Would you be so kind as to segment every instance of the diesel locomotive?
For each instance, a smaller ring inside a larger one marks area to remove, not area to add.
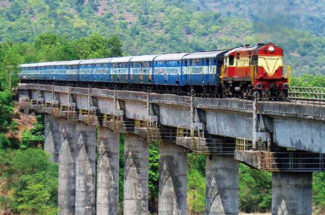
[[[20,65],[21,71],[19,78],[21,83],[40,83],[62,85],[102,87],[113,89],[124,89],[149,91],[165,93],[188,94],[199,96],[214,97],[228,97],[253,98],[253,95],[257,95],[261,98],[272,99],[286,99],[289,87],[288,80],[288,72],[284,76],[283,55],[283,50],[274,44],[269,43],[252,46],[247,45],[227,50],[222,50],[206,52],[164,54],[120,57],[99,59],[64,61],[26,64]]]

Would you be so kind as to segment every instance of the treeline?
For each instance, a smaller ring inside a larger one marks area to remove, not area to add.
[[[262,42],[273,42],[284,48],[286,63],[293,66],[293,74],[298,75],[306,73],[321,75],[325,75],[325,38],[316,34],[323,31],[321,22],[316,24],[320,17],[319,12],[310,17],[306,15],[312,11],[318,11],[312,5],[301,13],[301,6],[305,4],[300,0],[294,6],[288,1],[284,4],[293,9],[285,15],[280,13],[284,9],[279,5],[273,5],[265,0],[262,5],[257,0],[250,2],[240,0],[230,3],[224,0],[216,2],[211,0],[204,2],[196,0],[181,1],[177,0],[140,0],[136,1],[122,0],[103,1],[99,0],[86,1],[78,0],[70,1],[66,0],[58,1],[41,0],[37,1],[11,0],[2,0],[0,4],[0,42],[9,39],[15,41],[32,42],[42,32],[52,32],[70,39],[85,37],[97,32],[106,35],[119,35],[123,42],[123,51],[125,55],[134,55],[171,52],[189,52],[193,51],[229,49],[240,45],[249,44],[253,45]],[[292,21],[297,24],[303,23],[304,27],[292,29]],[[69,50],[79,45],[74,44]],[[281,23],[273,23],[276,19]],[[268,13],[270,7],[273,12]],[[302,19],[296,19],[298,15]]]
[[[76,39],[69,39],[64,36],[60,36],[50,33],[40,34],[32,43],[11,42],[7,41],[0,43],[0,82],[4,87],[8,85],[9,75],[9,71],[14,72],[12,80],[14,87],[17,83],[17,74],[19,70],[18,65],[24,63],[51,61],[69,60],[80,59],[99,58],[117,56],[122,56],[121,43],[119,37],[115,36],[108,38],[106,38],[98,34],[94,34],[88,37]]]

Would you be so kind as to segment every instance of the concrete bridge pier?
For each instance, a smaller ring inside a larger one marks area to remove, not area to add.
[[[312,173],[287,173],[283,172],[275,173],[275,171],[272,175],[272,215],[312,215]]]
[[[59,129],[60,125],[59,120],[52,117],[48,115],[44,115],[44,120],[45,128],[44,135],[45,139],[44,144],[44,150],[51,155],[50,160],[54,162],[58,162],[59,160],[59,153],[58,148],[60,144],[60,133]]]
[[[148,209],[148,178],[149,180],[148,171],[148,161],[149,163],[148,154],[149,145],[146,140],[138,136],[131,134],[125,134],[125,149],[124,154],[125,158],[124,177],[124,205],[123,207],[124,215],[144,215],[149,214]]]
[[[76,173],[75,169],[76,161],[76,148],[77,144],[76,131],[76,123],[67,121],[62,119],[55,119],[59,121],[60,127],[59,132],[61,136],[60,141],[62,146],[58,146],[59,152],[58,160],[59,164],[58,194],[58,206],[60,210],[58,215],[75,215],[75,203]]]
[[[174,144],[166,143],[160,143],[160,169],[159,188],[158,211],[159,215],[186,215],[187,201],[187,153],[185,149],[181,147]]]
[[[78,121],[76,128],[76,135],[78,139],[77,149],[76,154],[76,199],[75,204],[76,210],[76,214],[81,215],[95,215],[96,213],[95,177],[96,169],[95,156],[96,158],[96,132],[95,127],[87,125]]]
[[[207,155],[206,164],[206,215],[238,215],[238,201],[239,179],[239,161],[234,160],[233,156],[225,155],[212,155],[208,156]]]
[[[103,127],[99,127],[98,132],[98,150],[97,173],[97,215],[118,215],[119,180],[119,143],[120,139],[119,137],[119,133],[112,132],[108,129]]]

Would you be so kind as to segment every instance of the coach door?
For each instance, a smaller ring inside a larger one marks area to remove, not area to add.
[[[207,61],[209,61],[209,69],[208,74],[209,72],[208,79],[208,85],[216,85],[217,81],[217,73],[216,62],[216,58],[211,58]]]
[[[204,85],[208,85],[209,81],[209,59],[202,59],[202,68],[201,66],[202,74],[202,84]]]

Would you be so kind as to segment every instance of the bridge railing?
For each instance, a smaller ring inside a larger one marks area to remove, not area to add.
[[[288,97],[290,101],[301,101],[310,103],[315,104],[315,103],[320,104],[325,104],[325,88],[319,87],[290,87]]]
[[[251,150],[258,151],[271,151],[270,144],[262,142],[261,140],[258,140],[255,145],[255,149],[253,146],[253,144],[251,140],[243,138],[236,138],[236,150],[239,151],[247,151]]]
[[[258,169],[276,172],[277,171],[305,172],[318,171],[325,171],[325,158],[323,154],[308,152],[303,152],[292,150],[285,151],[279,152],[273,152],[268,144],[262,143],[261,141],[257,141],[255,148],[253,148],[252,140],[238,138],[236,141],[236,152],[245,152],[253,156],[248,159],[251,165]]]
[[[308,171],[306,172],[315,171],[324,171],[325,166],[325,162],[323,154],[319,154],[306,152],[276,152],[269,156],[267,161],[265,162],[270,164],[270,170],[275,171],[286,171],[284,170],[293,171]]]

